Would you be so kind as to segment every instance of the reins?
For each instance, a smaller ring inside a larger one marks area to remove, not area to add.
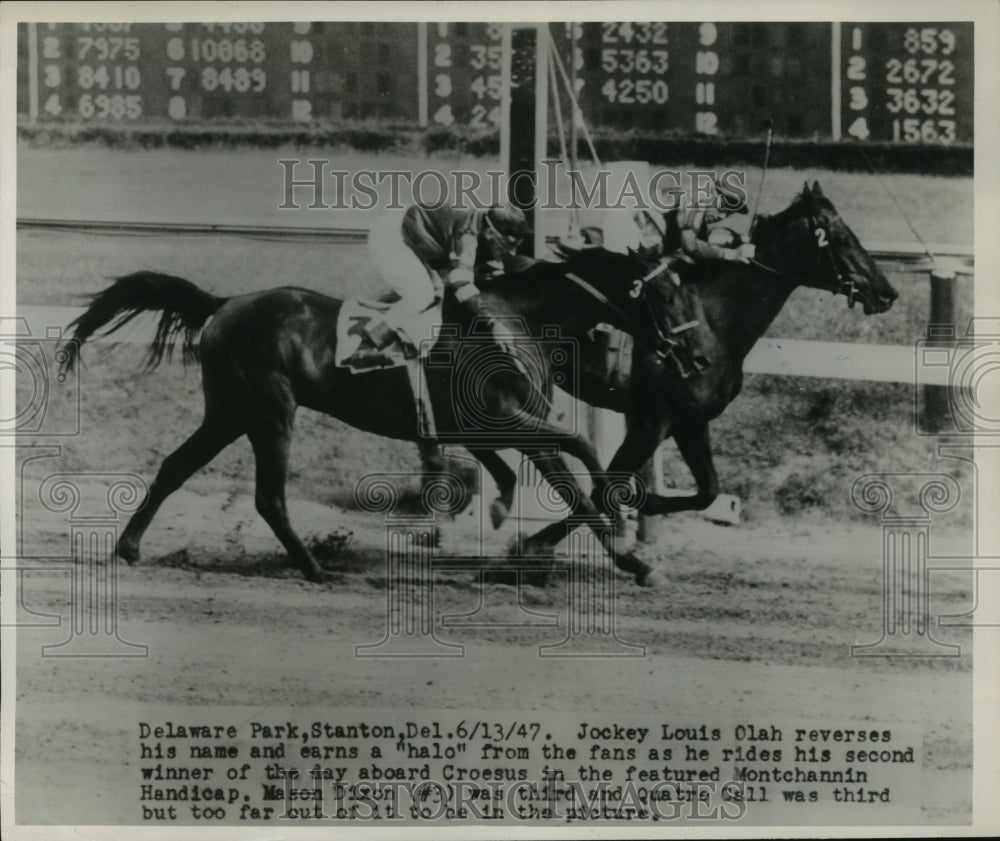
[[[755,201],[750,225],[751,239],[756,229],[757,223],[759,218],[758,211],[765,184],[773,138],[774,121],[772,117],[766,121],[767,130],[764,159],[759,189]],[[857,291],[856,284],[853,279],[845,280],[833,256],[831,247],[826,249],[838,285],[837,292],[842,292],[848,298],[848,306],[853,308],[856,298]],[[797,285],[802,285],[806,284],[806,279],[770,267],[755,259],[750,259],[748,263],[758,269],[780,278],[793,282]],[[911,225],[911,229],[920,240],[920,238]]]
[[[821,248],[826,254],[836,279],[837,288],[834,292],[844,294],[847,298],[849,307],[853,308],[856,302],[857,288],[854,279],[845,279],[836,262],[831,247],[828,245]],[[766,265],[755,258],[750,258],[748,263],[759,270],[799,285],[807,285],[807,278],[782,271]],[[832,222],[840,217],[834,216]]]

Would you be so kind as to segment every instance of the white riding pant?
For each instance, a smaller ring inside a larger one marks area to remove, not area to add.
[[[434,286],[427,268],[403,240],[402,225],[405,210],[386,210],[374,224],[368,235],[368,250],[370,258],[380,273],[387,286],[400,296],[400,300],[392,305],[386,316],[387,323],[395,329],[401,329],[411,338],[420,338],[411,336],[415,316],[430,308],[434,298]]]
[[[603,220],[603,248],[625,254],[630,249],[637,249],[641,246],[648,248],[656,247],[661,243],[663,232],[657,227],[655,215],[647,216],[641,212],[625,209],[612,208],[606,214]]]

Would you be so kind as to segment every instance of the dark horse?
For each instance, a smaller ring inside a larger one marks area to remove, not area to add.
[[[95,296],[87,310],[73,324],[75,342],[68,345],[68,365],[73,366],[80,345],[102,328],[111,333],[143,311],[161,312],[149,360],[152,369],[181,337],[186,359],[200,358],[206,414],[199,428],[164,461],[142,507],[131,519],[117,544],[118,555],[133,564],[139,558],[141,538],[164,500],[229,444],[244,434],[250,439],[256,459],[256,507],[307,579],[322,580],[322,569],[292,527],[286,511],[285,485],[294,416],[299,405],[337,417],[359,429],[403,440],[420,440],[421,431],[408,374],[402,366],[357,375],[335,364],[336,323],[343,302],[309,290],[287,287],[229,298],[213,296],[184,279],[144,270],[121,278]],[[461,327],[462,336],[439,340],[424,370],[436,425],[455,443],[517,449],[529,457],[575,513],[593,525],[600,522],[599,510],[571,476],[560,452],[582,459],[593,478],[596,493],[610,488],[591,442],[546,420],[551,363],[545,341],[513,340],[506,354],[486,334],[475,336],[479,322],[449,294],[444,303],[443,322]],[[600,321],[616,320],[601,303],[565,277],[571,273],[616,297],[622,279],[639,275],[645,267],[633,258],[615,254],[597,273],[588,254],[560,263],[539,262],[510,282],[481,294],[487,312],[522,320],[526,337],[550,335],[553,325],[562,337],[580,337]],[[606,528],[594,528],[619,568],[635,574],[638,584],[650,584],[650,567],[629,553],[617,551]],[[466,357],[466,370],[432,360],[477,347],[482,365]],[[549,530],[531,544],[544,551],[564,536]]]
[[[694,494],[665,497],[646,492],[639,510],[647,515],[706,509],[720,493],[709,437],[709,422],[720,414],[741,390],[743,360],[780,311],[792,292],[801,285],[847,295],[849,307],[860,301],[866,314],[887,312],[898,295],[816,183],[807,185],[788,208],[772,217],[760,216],[755,227],[756,259],[751,264],[725,263],[701,267],[698,276],[685,283],[687,293],[695,296],[699,311],[698,343],[704,371],[685,379],[646,343],[635,342],[628,389],[608,389],[603,348],[583,349],[582,370],[574,395],[595,406],[625,413],[626,437],[607,468],[609,473],[637,475],[664,439],[673,437],[698,486]],[[495,453],[473,450],[497,481],[500,494],[490,510],[497,527],[512,503],[517,477]],[[647,282],[639,297],[655,308],[657,304],[656,286],[670,282],[661,276]],[[601,250],[590,250],[594,267],[600,274],[611,267],[601,267]]]

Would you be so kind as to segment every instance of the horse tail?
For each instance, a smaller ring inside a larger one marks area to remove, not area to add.
[[[146,371],[158,366],[165,353],[170,359],[175,342],[181,337],[184,363],[198,360],[196,336],[206,322],[228,299],[207,293],[188,280],[152,271],[139,271],[118,278],[111,286],[92,296],[90,307],[69,325],[73,333],[65,349],[64,370],[72,371],[82,346],[98,330],[110,324],[103,336],[115,332],[143,312],[152,311],[161,313],[155,336],[147,354]]]

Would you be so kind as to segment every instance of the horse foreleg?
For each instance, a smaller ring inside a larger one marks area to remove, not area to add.
[[[594,499],[602,497],[608,481],[604,468],[599,459],[596,449],[592,443],[582,435],[572,432],[557,424],[525,413],[522,417],[528,418],[539,438],[538,444],[544,442],[559,447],[561,454],[571,455],[581,461],[591,476],[594,487]],[[512,440],[511,444],[517,447],[522,440],[525,444],[530,436],[524,435]]]
[[[719,493],[719,484],[712,454],[708,425],[707,422],[695,425],[680,427],[674,430],[673,436],[678,448],[696,483],[696,493],[669,497],[654,495],[648,496],[640,512],[649,515],[666,514],[688,510],[704,510],[714,502]]]
[[[157,511],[168,496],[179,488],[195,472],[206,464],[224,448],[243,433],[243,427],[231,419],[207,414],[203,423],[179,448],[165,458],[141,508],[131,518],[117,544],[117,555],[131,564],[139,560],[141,539]]]
[[[608,473],[618,477],[626,477],[637,483],[642,481],[639,477],[639,473],[643,466],[650,461],[663,439],[665,424],[653,422],[652,412],[637,419],[629,418],[625,438],[608,465]],[[599,497],[596,490],[592,497],[604,513],[615,518],[619,515],[618,507],[619,501],[610,497]],[[649,488],[640,488],[639,498],[648,500]]]
[[[257,510],[270,527],[289,555],[291,560],[298,565],[307,579],[314,582],[321,582],[324,577],[323,571],[311,553],[293,529],[287,514],[285,491],[292,423],[293,406],[289,412],[285,407],[280,415],[254,419],[249,435],[256,459],[256,486],[255,501]]]
[[[574,523],[574,518],[584,518],[618,568],[633,574],[637,583],[643,586],[650,586],[654,583],[651,576],[652,568],[629,551],[620,551],[615,545],[614,537],[610,530],[597,525],[602,516],[596,505],[583,492],[559,455],[548,453],[528,452],[539,471],[571,509],[572,517],[550,524],[528,538],[528,542],[550,547],[555,545],[567,536]]]
[[[499,456],[496,450],[478,447],[467,447],[468,451],[486,468],[496,483],[499,495],[490,504],[490,516],[493,529],[499,528],[505,521],[513,504],[513,498],[517,482],[516,472]]]

